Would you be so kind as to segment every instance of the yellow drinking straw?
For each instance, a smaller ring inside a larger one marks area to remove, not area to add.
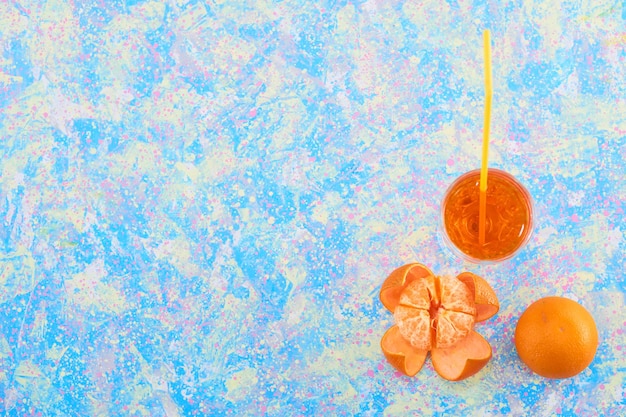
[[[488,159],[489,137],[491,112],[492,90],[490,31],[484,29],[483,36],[484,57],[485,67],[484,65],[485,82],[485,101],[484,122],[482,152],[482,159],[479,190],[480,191],[479,200],[479,243],[481,246],[485,244],[486,202],[487,181],[488,167]]]

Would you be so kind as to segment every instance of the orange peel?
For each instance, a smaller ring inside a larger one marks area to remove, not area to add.
[[[470,272],[463,272],[457,276],[457,279],[467,285],[474,294],[476,309],[476,322],[482,322],[494,316],[499,310],[499,302],[494,290],[483,278]]]
[[[386,331],[381,340],[381,350],[392,366],[408,376],[415,376],[424,364],[429,352],[436,372],[446,380],[457,381],[470,377],[482,369],[492,357],[492,349],[488,342],[474,330],[475,323],[486,320],[499,312],[499,303],[494,290],[482,277],[465,271],[456,277],[435,276],[430,269],[419,263],[411,263],[394,270],[382,284],[380,292],[380,301],[394,316],[396,324]]]

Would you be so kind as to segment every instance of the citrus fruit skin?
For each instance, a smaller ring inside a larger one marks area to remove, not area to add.
[[[379,296],[382,303],[389,311],[393,312],[399,303],[399,300],[402,293],[407,286],[414,281],[429,277],[434,275],[430,269],[419,263],[410,263],[402,266],[394,270],[387,278],[382,285]]]
[[[449,381],[459,381],[474,375],[478,372],[488,363],[492,356],[492,350],[490,344],[477,332],[472,330],[467,337],[454,347],[450,349],[432,349],[431,355],[433,366],[438,374]]]
[[[545,297],[534,302],[525,310],[519,319],[515,332],[515,345],[520,359],[534,372],[542,377],[558,379],[572,377],[583,371],[592,362],[598,347],[598,333],[594,319],[588,311],[575,301],[561,297]]]
[[[494,290],[483,278],[470,272],[463,272],[457,276],[457,279],[467,285],[471,292],[475,294],[476,314],[476,322],[484,321],[495,315],[499,310],[499,302]]]
[[[413,346],[405,339],[401,336],[398,326],[394,325],[384,334],[381,340],[381,347],[386,358],[392,366],[399,370],[406,375],[411,377],[416,375],[421,369],[426,359],[428,352],[427,350],[421,350]]]

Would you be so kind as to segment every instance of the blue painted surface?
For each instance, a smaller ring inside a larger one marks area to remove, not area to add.
[[[626,329],[624,318],[626,112],[624,67],[626,56],[626,3],[609,1],[551,4],[529,1],[271,1],[28,1],[0,2],[0,412],[9,416],[380,415],[620,415],[625,413]],[[384,360],[378,341],[393,320],[377,299],[381,282],[398,266],[418,260],[441,274],[470,270],[488,279],[501,299],[500,314],[479,328],[494,348],[494,358],[478,375],[459,383],[445,382],[428,363],[415,378],[403,378]],[[491,266],[465,264],[440,245],[437,226],[442,191],[459,175],[479,166],[483,97],[481,32],[491,28],[495,90],[490,163],[517,176],[533,194],[538,220],[529,246],[511,261]],[[528,304],[545,295],[561,295],[577,300],[595,316],[602,340],[593,364],[576,378],[554,381],[533,375],[518,359],[512,339],[518,317]]]

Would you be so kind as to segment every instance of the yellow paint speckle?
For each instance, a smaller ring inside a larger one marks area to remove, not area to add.
[[[342,32],[347,32],[351,30],[354,26],[355,9],[354,5],[349,3],[340,10],[337,14],[337,32],[341,33]]]
[[[65,289],[70,300],[81,309],[86,310],[94,309],[98,311],[105,311],[120,314],[127,306],[124,295],[115,287],[102,281],[108,276],[102,260],[96,260],[84,270],[65,280]]]
[[[258,382],[257,370],[252,368],[247,368],[233,374],[225,383],[227,391],[226,398],[231,401],[240,401],[250,396],[254,389],[254,387]]]

